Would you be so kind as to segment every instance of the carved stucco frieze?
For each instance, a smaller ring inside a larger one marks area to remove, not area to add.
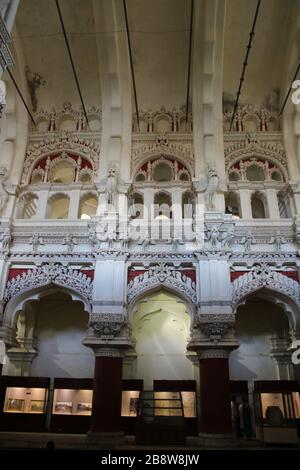
[[[35,162],[42,157],[51,154],[67,151],[76,153],[82,156],[85,156],[92,160],[95,173],[98,169],[100,150],[99,145],[92,139],[86,139],[66,134],[64,135],[58,135],[44,140],[38,143],[32,143],[29,147],[26,153],[21,181],[24,185],[28,180],[30,172]]]
[[[7,302],[13,297],[28,290],[39,287],[48,285],[52,283],[61,286],[69,288],[78,292],[84,296],[90,304],[92,300],[92,291],[93,281],[87,275],[80,271],[54,263],[44,264],[44,265],[27,270],[8,281],[6,287],[4,295],[4,301]]]
[[[127,326],[127,320],[124,314],[94,313],[90,315],[89,326],[92,329],[95,336],[103,336],[108,338],[112,338],[117,337],[120,333],[123,327]]]
[[[196,303],[197,299],[196,288],[195,282],[173,266],[168,265],[163,262],[160,262],[155,265],[148,268],[149,269],[132,279],[128,285],[128,302],[130,302],[139,295],[148,290],[156,287],[163,286],[168,287],[182,294],[189,299],[192,303]]]
[[[261,263],[252,267],[252,270],[237,278],[232,284],[232,299],[233,307],[236,308],[241,301],[249,294],[265,287],[279,292],[291,298],[300,309],[300,287],[298,282],[274,270],[266,263]]]
[[[196,318],[196,325],[206,336],[212,340],[221,340],[223,336],[225,336],[234,326],[235,318],[235,314],[199,314]]]

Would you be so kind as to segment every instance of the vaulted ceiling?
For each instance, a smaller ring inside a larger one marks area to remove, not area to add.
[[[128,17],[139,110],[158,109],[162,106],[168,108],[179,107],[185,104],[187,83],[190,16],[190,0],[127,0]],[[13,41],[19,40],[24,54],[24,64],[29,67],[29,80],[35,91],[37,102],[35,107],[50,110],[52,106],[61,107],[64,102],[71,102],[74,107],[80,107],[80,102],[56,7],[54,0],[21,0],[17,14],[16,27],[13,31]],[[241,102],[259,104],[268,102],[272,107],[276,106],[276,95],[274,91],[282,88],[282,75],[288,50],[289,26],[299,0],[262,0],[261,6],[241,97]],[[83,97],[87,108],[101,105],[100,83],[97,44],[105,32],[96,30],[94,0],[60,0],[60,5]],[[227,0],[226,5],[224,48],[223,82],[224,100],[233,103],[238,86],[257,1],[253,0]],[[42,84],[34,83],[34,74],[39,74]]]
[[[71,102],[75,108],[80,106],[80,101],[66,47],[58,14],[54,0],[21,0],[17,15],[16,29],[12,36],[19,36],[24,55],[25,65],[29,67],[31,74],[38,73],[46,83],[36,90],[37,104],[38,109],[42,107],[49,110],[53,106],[61,107],[64,102]],[[100,88],[98,72],[96,41],[96,31],[95,31],[92,0],[60,0],[60,5],[79,81],[87,108],[93,105],[100,106]]]
[[[294,8],[299,0],[262,0],[260,7],[255,29],[255,34],[250,52],[240,99],[240,103],[250,103],[254,105],[266,104],[272,107],[276,106],[276,97],[275,90],[281,91],[286,58],[290,53],[288,41],[289,37],[289,28],[294,12]],[[242,72],[243,63],[245,58],[246,50],[257,4],[257,0],[229,0],[227,4],[225,26],[224,57],[224,68],[223,87],[225,101],[234,101]]]

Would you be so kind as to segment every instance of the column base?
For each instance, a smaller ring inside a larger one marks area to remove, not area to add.
[[[124,432],[96,432],[88,431],[86,438],[86,443],[88,448],[97,449],[112,449],[121,445],[126,444],[126,438]]]
[[[203,433],[199,433],[198,438],[198,445],[205,448],[227,448],[225,449],[236,448],[238,445],[238,441],[235,437],[234,434],[217,434]]]

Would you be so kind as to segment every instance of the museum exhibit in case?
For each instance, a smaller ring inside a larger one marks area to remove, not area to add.
[[[50,379],[41,377],[24,377],[2,376],[0,378],[0,429],[10,431],[43,431],[45,426],[45,422],[48,403],[48,392]]]
[[[160,399],[167,400],[168,398],[172,401],[175,397],[174,393],[179,392],[181,393],[181,397],[183,408],[186,431],[186,435],[197,435],[197,418],[196,395],[196,381],[190,380],[154,380],[153,387],[155,394],[155,399]],[[180,412],[175,410],[160,410],[159,413],[170,413],[174,415]]]
[[[51,420],[51,431],[54,432],[81,433],[85,433],[89,430],[92,407],[93,385],[93,380],[81,378],[76,379],[66,378],[55,378],[53,394]]]
[[[297,443],[299,435],[300,425],[300,407],[299,384],[297,381],[283,381],[258,381],[254,382],[254,399],[256,430],[256,436],[258,439],[268,443]]]
[[[124,433],[130,435],[134,435],[140,400],[140,394],[143,389],[143,380],[132,380],[128,379],[122,381],[122,400],[121,411],[122,429]]]
[[[140,397],[140,402],[136,430],[135,440],[136,444],[154,445],[158,444],[175,445],[184,445],[186,438],[186,429],[182,397],[180,391],[165,390],[163,391],[142,391]]]

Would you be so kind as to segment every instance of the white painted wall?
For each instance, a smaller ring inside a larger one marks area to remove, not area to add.
[[[58,293],[41,300],[37,305],[37,324],[36,331],[38,342],[38,356],[33,360],[31,376],[70,377],[93,377],[94,373],[94,355],[92,351],[81,344],[83,339],[86,334],[86,327],[88,320],[88,314],[83,311],[82,304],[69,300],[68,296]]]

